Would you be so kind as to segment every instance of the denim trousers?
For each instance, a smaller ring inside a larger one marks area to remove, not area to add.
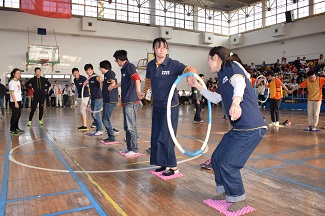
[[[258,128],[260,129],[241,131],[231,130],[226,133],[217,147],[214,152],[211,159],[215,175],[215,179],[217,187],[217,194],[226,193],[226,200],[229,202],[237,202],[245,200],[246,196],[240,171],[241,168],[243,168],[248,159],[262,139],[266,132],[266,128]]]
[[[96,112],[98,113],[92,113],[92,116],[94,120],[96,127],[96,131],[102,131],[102,123],[100,115],[100,112]],[[97,111],[101,109],[103,104],[103,100],[101,99],[92,99],[91,102],[91,110],[93,111]]]
[[[1,99],[0,97],[0,101],[1,113],[2,117],[4,114],[4,97],[2,97]]]
[[[103,112],[102,121],[107,131],[108,137],[109,138],[112,140],[115,140],[115,137],[112,125],[110,119],[111,116],[117,104],[115,103],[104,103],[103,106]]]
[[[139,104],[131,103],[127,103],[123,108],[124,128],[124,129],[126,132],[126,138],[127,148],[129,151],[138,152],[138,142],[137,140],[138,138],[136,118],[136,113],[139,107]]]
[[[167,108],[161,108],[154,106],[152,113],[152,122],[151,141],[151,145],[150,164],[165,167],[177,167],[177,162],[175,152],[175,146],[168,129],[167,120]],[[178,122],[179,107],[177,106],[171,108],[171,121],[174,131],[176,137]]]

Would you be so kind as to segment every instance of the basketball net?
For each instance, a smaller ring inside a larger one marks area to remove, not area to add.
[[[40,59],[40,62],[42,66],[47,65],[47,62],[50,60],[48,59]]]

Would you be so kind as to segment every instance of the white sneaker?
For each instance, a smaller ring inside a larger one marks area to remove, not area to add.
[[[98,136],[103,135],[103,131],[98,131],[93,135]]]
[[[137,154],[138,154],[138,153],[131,151],[130,151],[124,155],[127,156],[133,156]]]
[[[279,122],[275,122],[274,125],[275,127],[279,127]]]
[[[275,122],[273,122],[268,125],[270,126],[274,126],[275,124]]]
[[[128,153],[129,151],[127,148],[118,152],[122,153]]]
[[[317,131],[316,127],[314,127],[310,130],[313,131]]]

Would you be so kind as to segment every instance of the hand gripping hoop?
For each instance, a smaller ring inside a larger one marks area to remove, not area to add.
[[[188,72],[190,73],[185,73],[178,77],[175,81],[172,86],[168,97],[167,106],[167,123],[170,134],[173,141],[177,148],[184,154],[188,156],[196,156],[202,153],[203,153],[204,149],[206,152],[208,148],[207,143],[210,135],[212,118],[211,105],[210,101],[207,101],[208,109],[208,127],[206,137],[203,143],[201,149],[195,152],[186,152],[183,148],[178,142],[175,136],[175,135],[171,122],[171,101],[175,90],[178,83],[185,77],[194,76],[200,83],[205,89],[207,87],[206,86],[203,80],[196,74],[192,72]]]
[[[84,87],[86,86],[90,78],[95,77],[98,75],[93,75],[87,78],[87,79],[83,84],[81,93],[82,103],[83,101]],[[83,103],[84,107],[85,105],[86,110],[92,113],[97,113],[102,111],[103,110],[103,106],[100,110],[94,111],[93,111],[89,108],[87,104]]]

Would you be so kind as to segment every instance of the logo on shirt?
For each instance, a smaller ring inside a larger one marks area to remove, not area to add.
[[[127,76],[125,75],[127,74],[122,74],[123,77]]]
[[[160,74],[165,75],[169,75],[170,73],[170,71],[162,71],[162,73]]]
[[[226,75],[223,79],[222,83],[224,84],[225,83],[228,81],[228,77]]]

